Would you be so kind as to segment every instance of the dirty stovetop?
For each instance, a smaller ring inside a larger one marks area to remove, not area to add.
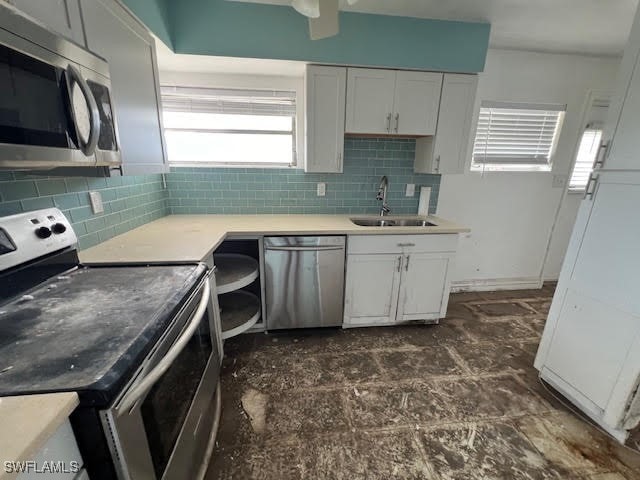
[[[77,391],[83,404],[101,406],[108,405],[134,372],[206,274],[206,265],[183,265],[179,266],[131,266],[79,268],[64,275],[53,277],[33,290],[0,306],[0,396],[61,391]]]

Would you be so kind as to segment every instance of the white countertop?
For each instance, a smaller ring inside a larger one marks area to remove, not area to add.
[[[24,461],[31,460],[39,451],[79,404],[78,397],[75,392],[59,393],[5,397],[0,397],[0,479],[5,480],[16,478],[18,474],[5,472],[4,461]]]
[[[82,263],[136,263],[191,262],[205,260],[228,236],[257,235],[330,235],[446,234],[468,232],[469,229],[435,216],[424,217],[436,225],[428,227],[364,227],[353,224],[351,218],[367,218],[372,216],[352,215],[169,215],[127,232],[79,253]]]

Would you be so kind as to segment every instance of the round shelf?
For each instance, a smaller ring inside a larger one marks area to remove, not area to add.
[[[224,294],[238,290],[252,283],[259,275],[259,266],[257,261],[253,258],[246,255],[226,253],[214,255],[214,263],[217,269],[216,274],[216,282],[218,294]]]
[[[247,291],[239,290],[218,296],[218,300],[220,308],[222,329],[222,338],[227,339],[243,333],[257,323],[261,315],[260,299],[255,295]]]

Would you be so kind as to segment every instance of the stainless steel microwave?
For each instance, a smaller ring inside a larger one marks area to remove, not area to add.
[[[76,166],[118,166],[121,162],[116,121],[110,91],[109,69],[106,61],[76,44],[55,34],[9,5],[0,7],[0,168],[21,169],[45,169]]]

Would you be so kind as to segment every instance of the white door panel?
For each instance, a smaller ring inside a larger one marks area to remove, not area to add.
[[[438,254],[421,253],[406,255],[402,272],[397,321],[406,321],[433,318],[439,318],[447,285],[447,277],[449,258]]]
[[[391,126],[392,133],[403,135],[435,135],[442,85],[443,74],[439,73],[402,71],[398,71],[396,77],[394,99],[394,108]]]
[[[346,114],[346,133],[387,134],[391,133],[391,118],[393,111],[393,101],[396,72],[392,70],[349,68],[347,75]]]

